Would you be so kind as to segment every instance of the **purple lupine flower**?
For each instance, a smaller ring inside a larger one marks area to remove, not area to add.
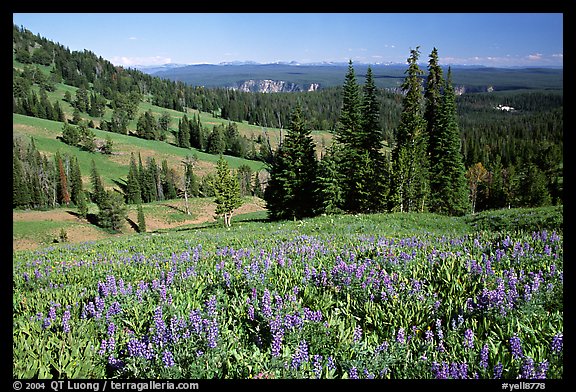
[[[360,326],[356,326],[353,333],[353,341],[354,343],[358,343],[361,340],[362,336],[362,329]]]
[[[495,365],[494,370],[494,374],[493,378],[495,379],[499,379],[502,377],[503,367],[502,363],[500,362],[499,362]]]
[[[521,358],[523,355],[520,338],[515,335],[514,336],[510,338],[510,347],[512,354],[513,359]]]
[[[208,322],[207,340],[209,349],[210,348],[215,348],[217,345],[217,341],[219,333],[218,327],[218,323],[216,319],[213,319]]]
[[[321,377],[322,367],[322,356],[317,354],[316,353],[313,357],[313,368],[316,378],[320,379],[319,378]]]
[[[389,345],[387,341],[385,341],[377,347],[376,346],[375,353],[378,354],[387,350]]]
[[[216,297],[217,296],[213,295],[206,301],[207,311],[208,315],[211,316],[215,316],[216,314]]]
[[[112,322],[110,322],[107,329],[107,333],[110,337],[114,336],[115,330],[115,324]]]
[[[175,365],[174,359],[172,354],[170,351],[166,350],[163,354],[162,360],[166,368],[171,367]]]
[[[103,311],[105,306],[104,299],[98,296],[95,297],[94,302],[96,310],[96,317],[99,318],[100,318],[101,314]]]
[[[281,329],[279,329],[274,331],[273,336],[271,351],[272,356],[275,357],[280,356],[280,354],[282,346],[282,341],[284,333]]]
[[[559,333],[553,337],[551,345],[551,348],[554,353],[560,353],[563,349],[563,333]]]
[[[464,346],[467,348],[473,349],[474,347],[474,333],[471,329],[467,329],[464,334]]]
[[[48,316],[51,321],[56,320],[56,311],[54,306],[51,306],[49,310]]]
[[[101,342],[100,349],[98,352],[99,355],[104,355],[106,353],[107,349],[107,342],[104,338]]]
[[[398,332],[397,333],[396,341],[399,343],[405,343],[405,335],[404,328],[399,328]]]
[[[436,319],[436,324],[435,322],[436,330],[437,330],[436,333],[439,339],[439,340],[443,340],[443,336],[444,337],[441,325],[441,321],[440,319]]]
[[[448,364],[443,361],[440,365],[435,360],[432,364],[431,369],[434,374],[435,379],[448,379],[449,375],[449,369]]]
[[[354,366],[353,365],[349,371],[349,375],[350,379],[358,379],[359,377],[358,378],[357,368]]]
[[[108,289],[108,294],[111,295],[116,295],[117,293],[117,289],[115,277],[112,275],[108,275],[106,278],[106,285]]]
[[[166,327],[165,323],[163,319],[162,308],[158,306],[154,313],[154,321],[156,332],[153,338],[153,342],[158,345],[162,345],[165,341],[166,335]]]
[[[526,357],[523,362],[520,370],[520,374],[519,377],[523,379],[532,379],[534,376],[534,362],[532,358],[528,357]]]
[[[329,356],[327,359],[327,366],[328,370],[336,370],[336,366],[334,360],[332,356]]]
[[[543,360],[545,361],[540,362],[535,373],[534,378],[537,379],[546,379],[546,373],[548,369],[549,365],[548,361],[547,360]]]
[[[302,340],[296,350],[292,357],[292,368],[294,369],[298,369],[302,364],[303,363],[308,362],[308,348],[307,344],[305,340]]]
[[[254,307],[251,305],[249,305],[248,310],[248,316],[249,320],[253,321],[255,319],[254,312]]]
[[[69,310],[66,310],[63,315],[62,319],[62,323],[63,331],[66,333],[70,332],[70,327],[69,322],[71,315]]]
[[[200,311],[198,310],[192,310],[189,315],[189,319],[191,324],[194,329],[194,331],[198,334],[203,330],[202,325],[202,319],[200,315]]]
[[[114,369],[118,369],[123,367],[124,365],[123,361],[116,358],[115,358],[113,354],[110,354],[109,358],[108,356],[108,362],[110,366]]]
[[[484,368],[485,370],[488,366],[488,353],[489,355],[488,345],[486,344],[485,343],[481,350],[480,355],[480,367]]]
[[[271,301],[271,297],[270,293],[267,288],[266,290],[265,288],[264,293],[262,299],[262,312],[266,318],[271,318],[272,316]]]
[[[51,323],[51,322],[50,318],[45,318],[42,325],[43,329],[48,329],[50,327]]]
[[[117,314],[121,313],[121,306],[119,302],[118,301],[114,301],[110,306],[107,313],[107,319]]]
[[[427,329],[425,332],[425,339],[426,343],[432,343],[434,336],[434,334],[432,330],[431,329]]]

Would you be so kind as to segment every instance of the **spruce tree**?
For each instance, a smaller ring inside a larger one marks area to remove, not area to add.
[[[28,207],[31,202],[31,196],[22,162],[19,156],[17,147],[13,144],[13,187],[12,208],[21,208]]]
[[[138,171],[133,153],[131,153],[131,157],[130,162],[128,175],[126,183],[126,203],[131,204],[139,204],[142,202],[141,189]]]
[[[332,145],[323,156],[318,165],[317,184],[317,199],[319,202],[318,209],[318,213],[333,214],[343,213],[344,198],[342,188],[343,179],[339,170],[340,166],[338,160],[338,155],[336,151],[337,145]]]
[[[360,211],[367,212],[377,212],[385,209],[385,202],[387,194],[387,186],[388,166],[387,161],[382,151],[383,145],[383,134],[380,124],[380,104],[377,97],[377,92],[371,67],[369,66],[367,71],[365,83],[363,89],[361,112],[362,116],[362,126],[360,146],[360,154],[362,165],[358,168],[358,172],[356,176],[362,188],[362,199],[358,202]]]
[[[122,195],[116,191],[108,190],[103,194],[99,206],[98,221],[100,226],[113,232],[118,232],[123,228],[123,224],[127,217],[125,204]]]
[[[365,203],[366,195],[361,192],[363,180],[361,177],[363,171],[360,167],[363,151],[362,151],[364,140],[362,129],[362,103],[359,85],[357,83],[354,68],[350,59],[343,89],[342,107],[337,127],[335,139],[342,146],[340,150],[343,164],[339,169],[343,176],[342,188],[344,200],[344,209],[351,212],[361,212]]]
[[[77,195],[76,207],[78,208],[78,213],[80,217],[85,218],[87,217],[88,213],[88,206],[86,198],[85,193],[86,192],[82,191]]]
[[[270,172],[271,178],[265,194],[265,199],[272,219],[299,219],[314,215],[317,208],[315,195],[317,164],[314,142],[311,135],[311,131],[305,126],[300,105],[298,104],[292,114],[290,127],[282,144],[277,151]]]
[[[184,115],[182,119],[182,120],[179,121],[178,130],[178,146],[184,148],[188,148],[191,146],[190,143],[190,128],[188,119],[186,115]]]
[[[71,200],[70,195],[68,184],[68,177],[64,168],[64,164],[60,155],[58,151],[55,158],[58,174],[59,181],[57,190],[58,196],[58,202],[62,204],[62,203],[68,206]]]
[[[145,217],[142,206],[141,204],[138,204],[137,211],[137,218],[138,232],[141,233],[145,233],[146,231],[146,226]]]
[[[463,215],[469,210],[469,199],[465,168],[461,148],[461,142],[458,124],[454,89],[452,85],[451,69],[449,68],[444,87],[444,92],[438,116],[438,126],[434,134],[434,148],[430,153],[430,203],[433,211],[450,215]]]
[[[76,156],[71,158],[70,181],[70,187],[71,199],[74,204],[78,206],[80,195],[83,195],[83,190],[82,177],[78,160]]]
[[[91,172],[92,197],[92,201],[96,203],[99,207],[105,200],[106,196],[106,192],[101,178],[99,174],[94,160],[92,159],[91,163],[92,167]]]
[[[407,76],[402,84],[402,88],[405,93],[403,100],[403,108],[399,125],[397,131],[395,145],[392,152],[392,165],[391,208],[400,212],[419,211],[425,210],[429,188],[426,128],[426,122],[423,116],[423,107],[422,86],[420,76],[424,73],[418,65],[419,47],[412,50],[408,61],[409,66],[406,72]]]

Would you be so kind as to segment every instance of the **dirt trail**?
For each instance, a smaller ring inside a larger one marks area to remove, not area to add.
[[[134,233],[137,220],[137,211],[131,209],[128,213],[128,220],[120,234],[108,234],[75,215],[75,209],[60,209],[45,211],[13,211],[13,222],[36,222],[49,221],[65,223],[65,229],[69,243],[77,243],[96,240],[104,238]],[[159,210],[153,213],[145,213],[147,231],[151,232],[162,229],[176,228],[183,225],[200,224],[215,221],[215,204],[206,200],[191,206],[192,214],[189,218],[182,214],[185,210],[184,201],[169,201],[153,206]],[[45,242],[41,243],[33,238],[13,238],[13,250],[32,250],[49,245]],[[261,211],[265,210],[264,204],[262,200],[254,198],[236,210],[235,215]],[[58,238],[60,229],[53,231],[39,234],[45,238]],[[179,219],[173,219],[174,213]]]

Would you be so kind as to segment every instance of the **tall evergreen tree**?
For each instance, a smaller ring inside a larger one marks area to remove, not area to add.
[[[26,178],[26,174],[23,167],[22,162],[18,153],[18,149],[14,141],[13,148],[13,187],[12,208],[21,208],[28,207],[31,203],[31,197],[30,192]]]
[[[77,195],[77,198],[75,204],[78,209],[78,213],[80,217],[85,218],[87,217],[88,213],[88,206],[86,198],[85,193],[86,192],[82,191]]]
[[[337,147],[337,145],[327,148],[327,152],[323,156],[318,165],[317,182],[317,189],[318,213],[335,214],[343,212],[344,198],[342,188],[343,179],[339,169],[341,166],[337,160],[339,155],[334,151]]]
[[[58,151],[55,156],[59,179],[58,186],[58,202],[62,204],[62,203],[68,206],[71,200],[70,195],[68,184],[68,177],[66,172],[64,168],[64,164],[61,156]]]
[[[188,119],[186,115],[185,114],[181,120],[179,120],[178,131],[178,146],[183,148],[187,148],[191,147],[190,142],[190,128]]]
[[[400,212],[419,211],[425,210],[429,188],[426,128],[426,122],[423,116],[423,103],[421,77],[423,72],[418,65],[419,47],[412,50],[408,61],[409,66],[406,72],[407,76],[402,85],[402,89],[406,93],[403,99],[403,108],[396,136],[396,142],[392,152],[392,167],[391,208]]]
[[[141,233],[145,233],[146,231],[146,226],[145,217],[142,206],[139,202],[137,209],[137,218],[138,232]]]
[[[142,202],[141,189],[140,180],[137,166],[136,165],[135,158],[132,152],[130,162],[126,188],[126,203],[131,204],[138,204]]]
[[[382,151],[384,143],[382,130],[380,124],[380,104],[377,97],[377,92],[371,67],[369,66],[367,71],[365,83],[363,89],[361,112],[362,116],[362,128],[360,146],[363,165],[359,168],[357,177],[363,189],[363,200],[359,201],[360,210],[364,212],[376,212],[384,210],[387,193],[387,186],[388,166],[386,158]]]
[[[99,206],[98,221],[100,226],[113,232],[118,232],[123,228],[123,224],[127,217],[123,196],[116,191],[108,190],[103,194],[101,202]]]
[[[316,181],[317,163],[314,142],[311,135],[311,131],[306,128],[303,120],[301,108],[298,104],[292,114],[290,127],[282,144],[277,150],[270,172],[270,181],[264,195],[271,219],[299,219],[314,215],[316,209]]]
[[[451,69],[449,68],[439,111],[437,115],[437,125],[430,137],[433,142],[433,147],[430,151],[430,205],[432,211],[450,215],[463,215],[469,210],[468,188],[466,178],[466,171],[461,151],[461,143],[457,117],[454,89],[452,85]]]
[[[73,156],[71,160],[70,179],[70,187],[71,199],[74,204],[78,207],[79,199],[84,192],[83,190],[82,177],[77,157]]]
[[[364,171],[359,166],[362,159],[362,150],[364,139],[362,129],[362,102],[360,88],[357,82],[355,73],[351,59],[348,65],[348,69],[343,87],[342,98],[342,106],[335,139],[343,147],[339,150],[342,156],[343,165],[339,169],[343,175],[342,192],[343,190],[344,206],[345,210],[353,212],[358,212],[362,210],[362,206],[367,196],[365,187],[361,186],[363,182],[360,173]]]
[[[96,162],[92,158],[91,165],[91,174],[92,196],[92,201],[96,203],[99,207],[105,200],[106,196],[106,192],[101,178],[97,169]]]

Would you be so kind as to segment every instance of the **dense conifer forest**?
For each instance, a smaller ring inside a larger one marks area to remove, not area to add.
[[[271,178],[261,188],[258,177],[237,173],[247,179],[240,187],[252,193],[266,187],[264,195],[272,218],[300,218],[324,213],[347,212],[426,211],[454,215],[506,207],[531,207],[563,204],[563,91],[523,90],[457,94],[451,81],[451,70],[440,66],[441,48],[429,54],[426,67],[422,65],[422,54],[416,49],[411,51],[401,92],[376,88],[369,68],[363,85],[358,85],[352,61],[341,86],[310,92],[276,93],[250,93],[221,88],[204,88],[158,78],[134,69],[117,67],[88,50],[74,51],[17,26],[13,26],[13,59],[24,67],[13,70],[13,113],[63,122],[62,141],[96,153],[110,153],[112,144],[96,145],[91,131],[95,126],[80,119],[83,114],[101,119],[97,128],[105,131],[127,134],[128,121],[137,121],[137,129],[132,134],[143,139],[166,140],[169,118],[154,116],[149,110],[138,115],[137,106],[143,102],[182,112],[176,132],[178,146],[186,148],[195,148],[215,155],[224,154],[266,161]],[[72,204],[82,208],[85,197],[75,157],[59,156],[49,160],[31,143],[26,145],[15,139],[13,146],[13,208],[43,208]],[[173,197],[212,195],[210,187],[191,175],[186,186],[175,184],[173,170],[166,163],[142,162],[133,157],[130,174],[123,189],[125,203],[138,203]],[[282,142],[274,151],[263,139],[256,142],[238,134],[237,124],[241,122],[285,130]],[[50,103],[48,96],[58,82],[77,87],[75,94],[67,93],[64,99],[74,107],[74,118],[67,120],[59,102]],[[199,115],[189,117],[183,112],[190,108],[215,115],[228,124],[210,127],[201,123]],[[319,154],[314,151],[311,131],[328,131],[334,135],[334,144],[322,146]],[[97,174],[93,174],[91,200],[98,199]],[[105,108],[113,110],[112,119],[103,120]]]

